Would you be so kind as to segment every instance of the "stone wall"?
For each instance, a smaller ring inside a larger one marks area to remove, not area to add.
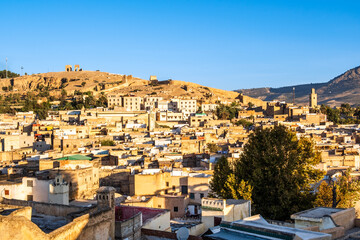
[[[115,239],[115,213],[114,209],[112,209],[108,208],[107,210],[103,209],[93,213],[91,213],[88,222],[78,238],[78,240],[91,240],[89,239],[98,240],[102,240]]]
[[[143,213],[139,212],[132,217],[126,220],[122,221],[116,221],[115,224],[115,235],[116,239],[127,239],[131,240],[136,239],[140,239],[141,235],[142,219],[142,214]]]
[[[83,240],[102,240],[115,239],[115,214],[114,210],[110,208],[102,209],[91,208],[84,212],[84,208],[76,207],[71,207],[64,205],[37,203],[35,202],[27,202],[34,207],[32,210],[45,215],[74,217],[71,222],[55,230],[48,234],[45,233],[29,219],[31,208],[27,207],[16,210],[7,216],[0,216],[0,225],[1,237],[5,239],[16,239],[57,240],[61,240],[65,239],[70,240],[74,239]],[[13,207],[17,207],[25,205],[24,201],[3,199],[6,202],[12,201]],[[83,211],[78,211],[77,214],[73,211],[81,209]],[[12,230],[16,228],[16,232]]]
[[[20,206],[29,206],[37,213],[53,216],[59,216],[66,217],[70,214],[72,213],[86,210],[85,208],[76,206],[62,205],[59,204],[45,203],[30,201],[19,200],[13,199],[9,199],[3,198],[2,202],[0,203],[5,204]]]
[[[63,240],[61,239],[73,240],[78,239],[79,235],[84,229],[88,222],[89,215],[84,215],[80,217],[75,219],[70,223],[64,226],[59,228],[48,234],[44,233],[40,228],[29,219],[27,217],[19,215],[18,212],[20,210],[16,210],[16,211],[7,216],[0,216],[0,230],[2,239],[23,240],[23,239],[30,240]]]
[[[349,209],[345,209],[336,213],[331,214],[331,217],[334,222],[339,226],[344,227],[345,230],[348,230],[354,227],[355,225],[355,221],[356,217],[355,210],[354,208],[347,208]]]
[[[111,186],[115,188],[117,192],[126,195],[132,195],[134,186],[133,185],[133,177],[130,177],[130,170],[128,169],[101,169],[100,171],[99,169],[100,186]]]

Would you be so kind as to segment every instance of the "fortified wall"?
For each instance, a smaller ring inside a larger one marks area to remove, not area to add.
[[[88,208],[55,204],[44,203],[29,201],[14,200],[5,198],[1,199],[0,210],[0,229],[2,238],[15,240],[26,239],[33,240],[58,240],[66,239],[70,240],[74,239],[85,240],[91,239],[102,240],[115,239],[115,226],[114,189],[110,187],[101,187],[97,193],[98,204]],[[42,224],[38,224],[35,215],[46,220],[47,218],[49,224],[44,225],[52,224],[59,219],[63,219],[59,228],[48,232],[43,228]]]

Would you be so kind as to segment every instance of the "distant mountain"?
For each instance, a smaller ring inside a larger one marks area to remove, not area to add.
[[[329,81],[325,83],[308,84],[298,85],[276,88],[263,88],[245,89],[235,90],[248,96],[268,101],[278,100],[282,101],[293,102],[293,87],[295,87],[295,103],[304,105],[308,103],[308,96],[311,91],[311,88],[315,88],[318,95],[318,104],[327,104],[333,106],[338,106],[342,103],[348,103],[352,105],[360,105],[360,66],[351,69]]]

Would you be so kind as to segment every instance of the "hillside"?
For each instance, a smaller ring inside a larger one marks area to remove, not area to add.
[[[59,96],[64,88],[68,94],[74,94],[75,91],[92,91],[95,96],[102,92],[106,94],[111,93],[129,94],[142,97],[147,96],[160,96],[166,99],[177,97],[182,98],[190,98],[200,100],[205,103],[214,103],[219,100],[231,103],[237,99],[242,98],[245,104],[250,101],[255,104],[260,105],[265,105],[263,101],[247,97],[240,97],[239,93],[233,91],[229,91],[212,88],[193,83],[175,80],[161,81],[157,84],[152,84],[147,80],[136,78],[131,75],[112,74],[103,72],[93,71],[81,71],[77,72],[74,71],[70,72],[52,72],[18,77],[11,79],[0,79],[0,94],[4,94],[17,93],[24,94],[28,92],[32,92],[37,93],[46,89],[54,96]]]
[[[360,65],[358,67],[351,69],[329,81],[325,83],[307,84],[290,86],[278,88],[264,88],[244,89],[236,90],[236,91],[252,97],[261,99],[265,101],[279,100],[282,101],[292,102],[292,90],[295,86],[296,98],[296,104],[308,104],[308,96],[312,88],[315,88],[318,95],[318,104],[327,104],[333,106],[338,106],[342,103],[349,103],[352,105],[358,105],[360,102]]]

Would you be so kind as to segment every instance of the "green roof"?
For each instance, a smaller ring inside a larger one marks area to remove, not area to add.
[[[57,160],[93,160],[91,159],[93,158],[82,155],[70,155],[72,156],[68,156],[56,159]]]

